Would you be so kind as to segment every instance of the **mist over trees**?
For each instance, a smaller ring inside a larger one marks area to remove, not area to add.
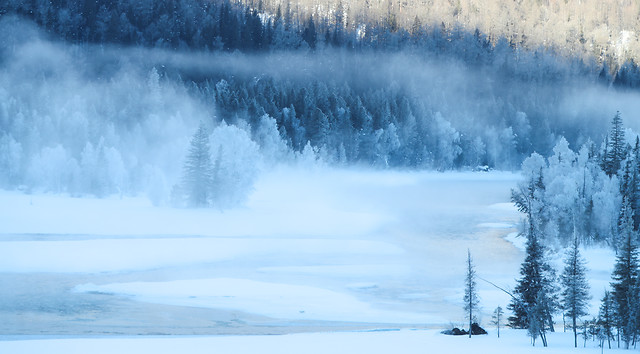
[[[507,38],[486,35],[481,32],[417,22],[409,32],[391,22],[369,23],[358,31],[336,9],[330,21],[318,13],[300,17],[300,11],[283,5],[272,13],[268,5],[244,6],[230,2],[171,1],[145,2],[123,0],[116,2],[4,2],[0,7],[0,26],[5,35],[0,44],[0,187],[11,189],[68,193],[74,195],[147,194],[156,204],[175,202],[190,139],[200,120],[211,128],[211,161],[220,166],[220,187],[238,175],[254,176],[272,161],[322,161],[327,164],[439,170],[466,169],[519,169],[523,160],[535,152],[548,158],[563,140],[567,148],[603,142],[611,111],[632,112],[640,108],[634,75],[625,73],[625,89],[618,88],[613,70],[594,62],[564,56],[548,48],[521,48]],[[595,161],[590,149],[579,160],[589,166],[589,188],[604,193],[580,205],[587,212],[616,208],[617,201],[604,196],[615,189],[615,180],[606,181],[594,167]],[[588,237],[597,240],[609,237],[611,220],[593,213],[601,219],[583,227],[597,230]],[[249,192],[253,177],[240,181],[237,191]],[[214,141],[216,126],[234,133]],[[560,174],[548,193],[557,193],[562,184]],[[231,205],[244,198],[237,194],[221,205]]]
[[[280,163],[405,169],[454,170],[522,170],[523,182],[513,191],[512,200],[526,216],[527,255],[514,294],[510,326],[528,329],[534,342],[539,337],[546,346],[546,332],[553,329],[553,315],[559,308],[554,272],[545,260],[545,247],[562,248],[572,244],[607,244],[619,252],[611,290],[604,298],[598,322],[602,337],[611,340],[615,331],[628,346],[640,337],[638,242],[640,227],[640,144],[637,114],[640,110],[640,71],[634,60],[638,57],[637,38],[625,30],[633,20],[620,11],[619,43],[609,42],[611,28],[599,31],[597,24],[613,22],[594,14],[594,26],[582,26],[587,17],[571,17],[565,22],[574,32],[549,34],[560,38],[547,45],[535,35],[549,30],[546,23],[560,22],[567,3],[556,3],[558,11],[528,25],[512,24],[503,30],[487,23],[497,11],[490,6],[499,3],[521,15],[529,11],[512,2],[492,1],[484,15],[471,16],[479,6],[474,0],[429,7],[427,15],[406,13],[411,6],[390,2],[385,10],[375,1],[368,10],[343,1],[321,10],[316,3],[301,9],[295,3],[211,1],[200,0],[34,1],[11,0],[0,3],[0,162],[0,188],[28,192],[64,193],[74,196],[146,195],[158,206],[232,208],[245,202],[260,172]],[[576,328],[586,290],[573,286],[582,271],[576,247],[566,275],[564,306]],[[476,306],[474,271],[468,255],[468,305],[470,323]],[[557,44],[570,37],[580,41]],[[530,6],[548,9],[547,5],[537,3]],[[498,307],[496,322],[503,316]]]

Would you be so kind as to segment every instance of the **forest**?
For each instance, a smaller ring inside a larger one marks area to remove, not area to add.
[[[511,200],[525,217],[520,234],[527,238],[526,255],[509,307],[511,328],[527,328],[534,342],[539,337],[546,347],[546,332],[554,327],[553,316],[562,311],[573,318],[574,339],[577,347],[576,318],[585,316],[589,290],[578,245],[602,245],[613,248],[617,256],[610,291],[605,293],[598,316],[591,324],[602,345],[615,339],[628,347],[640,340],[638,241],[640,237],[640,77],[637,26],[637,2],[606,2],[601,11],[589,11],[592,2],[545,2],[479,1],[367,2],[266,1],[150,0],[11,0],[0,3],[0,180],[0,188],[28,193],[55,193],[78,197],[147,196],[154,205],[225,210],[243,205],[261,172],[283,163],[310,169],[325,165],[342,168],[487,172],[493,170],[521,172],[522,180],[511,193]],[[548,250],[569,249],[565,270],[558,279],[544,257]],[[473,322],[472,263],[468,252],[468,323]],[[541,11],[539,18],[524,22],[527,15]],[[555,286],[560,278],[564,291]]]
[[[419,21],[408,29],[391,22],[368,22],[361,16],[364,27],[342,18],[354,10],[340,6],[326,13],[305,12],[289,3],[280,5],[202,1],[8,1],[0,5],[0,27],[5,35],[0,45],[0,184],[2,188],[97,196],[146,194],[157,204],[185,205],[185,162],[190,140],[200,125],[210,134],[212,165],[217,165],[218,189],[231,192],[212,193],[225,202],[207,201],[223,209],[243,202],[259,170],[275,161],[308,161],[334,165],[378,168],[450,170],[517,170],[523,167],[525,176],[538,173],[544,176],[545,226],[562,241],[574,223],[586,240],[611,242],[625,189],[624,170],[601,169],[610,140],[610,119],[618,113],[631,119],[639,109],[640,72],[632,59],[619,66],[607,60],[566,55],[552,46],[525,46],[509,37]],[[638,126],[632,118],[622,133],[631,146]],[[580,209],[597,216],[589,223],[570,213]],[[638,163],[632,162],[629,171],[634,174]],[[572,195],[565,192],[573,182]]]

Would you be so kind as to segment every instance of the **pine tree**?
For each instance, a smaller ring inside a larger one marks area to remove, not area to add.
[[[585,260],[580,256],[577,237],[575,237],[573,247],[567,253],[567,257],[565,260],[565,267],[561,279],[563,290],[561,296],[561,300],[563,308],[572,321],[572,326],[574,334],[574,346],[577,347],[577,319],[587,314],[589,296],[589,285],[586,276]]]
[[[502,307],[498,306],[494,311],[492,317],[492,324],[496,325],[498,339],[500,336],[500,327],[503,316],[503,311]]]
[[[202,121],[195,134],[193,135],[183,169],[182,186],[189,206],[196,207],[201,207],[208,206],[211,196],[211,189],[213,166],[211,161],[209,137],[205,126]]]
[[[602,335],[607,338],[609,350],[611,348],[611,338],[613,338],[613,333],[612,329],[615,324],[615,318],[613,298],[610,292],[607,289],[604,296],[601,300],[601,304],[599,309],[599,313],[598,322],[603,331]]]
[[[627,213],[621,227],[621,232],[622,244],[619,249],[612,275],[612,294],[616,317],[616,326],[621,335],[627,349],[630,342],[634,337],[637,332],[633,317],[635,308],[638,304],[635,294],[636,285],[638,281],[639,266],[637,238],[638,240],[637,232],[632,229],[633,222],[631,213]]]
[[[640,211],[639,213],[640,205],[640,136],[637,136],[634,147],[630,156],[633,160],[633,168],[630,186],[628,193],[630,194],[630,200],[631,206],[634,211],[634,230],[639,230],[640,226]]]
[[[635,348],[639,339],[640,331],[640,268],[636,268],[636,281],[635,285],[632,289],[630,300],[631,314],[631,328],[633,328],[633,337],[632,341]]]
[[[471,338],[472,332],[472,327],[474,316],[474,311],[478,309],[479,299],[477,293],[476,275],[475,268],[473,265],[471,255],[468,249],[467,268],[467,272],[465,280],[464,307],[466,314],[468,314],[469,324],[469,338]]]
[[[625,133],[620,112],[618,111],[612,120],[611,125],[611,129],[604,155],[604,160],[603,167],[608,176],[616,175],[621,167],[621,163],[624,159],[626,154],[626,144],[624,135]]]
[[[554,281],[555,275],[553,270],[544,259],[544,247],[539,242],[536,230],[530,221],[526,249],[526,257],[521,267],[520,272],[522,276],[514,290],[514,298],[507,308],[513,311],[513,316],[508,318],[509,326],[516,328],[527,328],[534,339],[539,335],[546,347],[546,338],[545,334],[546,330],[554,331],[552,316],[558,307],[556,292]]]
[[[316,48],[317,38],[317,34],[315,24],[313,18],[313,16],[309,16],[309,18],[303,31],[302,38],[309,46],[312,50]]]

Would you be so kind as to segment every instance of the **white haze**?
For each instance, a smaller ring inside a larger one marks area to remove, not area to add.
[[[615,111],[621,111],[628,127],[639,130],[640,96],[636,93],[621,93],[578,79],[554,85],[529,85],[510,80],[505,88],[501,86],[498,67],[468,68],[454,61],[408,53],[356,54],[347,51],[305,52],[280,52],[257,55],[234,53],[215,54],[165,51],[156,49],[69,45],[48,40],[32,26],[6,16],[0,23],[4,38],[0,45],[0,182],[5,188],[84,195],[146,194],[157,204],[170,202],[172,187],[180,182],[182,165],[190,139],[200,121],[207,122],[212,132],[220,123],[213,97],[205,96],[188,82],[192,79],[197,81],[227,75],[258,80],[263,77],[295,81],[324,80],[338,87],[343,82],[373,90],[391,86],[423,102],[425,113],[435,115],[443,133],[455,140],[458,134],[482,137],[493,156],[510,156],[511,152],[499,151],[502,139],[531,132],[532,118],[521,112],[532,107],[556,107],[550,113],[551,137],[566,134],[572,144],[580,144],[590,137],[597,142],[601,140]],[[232,206],[245,199],[259,170],[275,161],[291,161],[291,153],[283,151],[283,142],[275,138],[275,121],[265,117],[260,137],[251,136],[251,128],[241,123],[238,127],[253,141],[242,138],[228,144],[242,142],[245,154],[229,156],[227,163],[236,167],[236,173],[248,177],[226,206]],[[514,98],[521,106],[511,108],[512,102],[496,102],[496,97]],[[549,151],[555,141],[536,143]],[[505,112],[518,112],[513,116],[500,116]],[[519,165],[513,162],[502,167],[511,168]],[[528,70],[523,62],[521,71]]]

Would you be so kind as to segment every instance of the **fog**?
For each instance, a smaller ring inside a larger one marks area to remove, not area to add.
[[[397,53],[338,50],[273,52],[264,54],[185,52],[157,49],[88,45],[72,45],[54,41],[31,24],[6,15],[0,21],[0,31],[5,35],[0,44],[0,184],[3,188],[97,196],[146,194],[158,204],[171,203],[172,188],[180,184],[183,164],[189,142],[200,121],[205,123],[213,136],[228,135],[214,129],[236,129],[235,137],[211,142],[214,151],[224,144],[240,154],[226,154],[227,164],[236,174],[250,176],[227,205],[234,205],[246,198],[256,174],[276,161],[291,163],[301,160],[308,139],[307,160],[387,168],[466,169],[485,164],[498,169],[518,169],[522,160],[534,151],[548,156],[560,136],[565,136],[575,151],[588,139],[600,144],[616,111],[620,111],[627,127],[639,130],[640,95],[634,91],[619,92],[596,82],[593,75],[577,74],[558,59],[547,68],[529,67],[526,60],[509,66],[518,72],[502,71],[498,61],[472,67],[452,58],[412,51]],[[297,112],[303,128],[298,145],[282,118],[289,106],[282,102],[267,102],[256,89],[262,79],[268,81],[267,90],[279,92],[284,97],[311,91],[315,100],[310,103],[329,117],[328,132],[324,132],[309,112]],[[373,119],[373,128],[368,132],[356,121],[353,102],[361,100]],[[346,111],[354,117],[348,132],[332,119]],[[241,103],[222,101],[221,87],[229,88],[228,97]],[[255,117],[254,104],[266,111]],[[350,149],[349,145],[355,133],[358,142]],[[273,117],[259,122],[264,113]]]

